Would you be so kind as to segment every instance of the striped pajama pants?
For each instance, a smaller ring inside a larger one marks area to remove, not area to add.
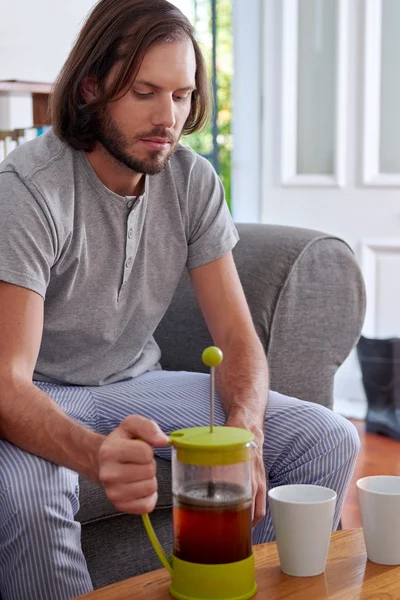
[[[68,600],[93,589],[80,542],[80,524],[73,519],[79,508],[78,473],[32,455],[5,441],[0,441],[0,595],[2,600]],[[324,407],[270,392],[265,422],[264,462],[269,488],[291,483],[307,483],[330,487],[338,493],[334,525],[336,529],[359,449],[359,438],[356,430],[350,422]],[[209,375],[195,373],[152,371],[131,380],[100,387],[63,386],[36,382],[37,386],[50,395],[72,419],[99,433],[107,435],[129,414],[139,414],[155,420],[166,433],[183,427],[206,425],[209,418]],[[270,542],[274,537],[268,506],[267,515],[253,530],[253,543]],[[223,425],[226,417],[217,397],[214,424]],[[170,448],[156,449],[156,454],[163,458],[170,458]]]

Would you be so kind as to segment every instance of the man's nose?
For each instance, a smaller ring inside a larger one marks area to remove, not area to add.
[[[174,101],[172,97],[162,99],[158,104],[157,109],[153,115],[153,124],[156,126],[161,126],[165,128],[173,128],[176,122]]]

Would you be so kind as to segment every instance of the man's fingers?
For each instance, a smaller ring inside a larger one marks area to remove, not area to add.
[[[106,494],[113,504],[121,511],[121,506],[134,501],[148,498],[158,491],[157,479],[154,476],[153,478],[146,480],[128,484],[124,484],[114,485],[109,488],[105,487]]]
[[[116,465],[113,463],[105,463],[102,468],[101,478],[103,485],[120,484],[118,483],[126,484],[153,478],[156,476],[156,463],[154,459],[150,463],[144,464],[135,464],[134,466],[130,463]]]
[[[259,487],[253,503],[253,520],[252,527],[256,526],[264,517],[266,513],[266,493],[265,488]]]
[[[146,442],[139,440],[111,438],[111,434],[102,445],[99,450],[100,468],[101,469],[109,463],[122,463],[147,464],[152,462],[154,455],[153,448]]]
[[[253,470],[252,485],[253,498],[252,511],[252,527],[256,526],[264,517],[266,513],[267,489],[264,463],[263,462],[262,456],[257,456],[253,464],[254,472]]]
[[[151,445],[156,446],[165,446],[169,441],[168,437],[154,421],[138,415],[130,415],[124,419],[121,423],[110,435],[116,437],[130,439],[135,439],[139,438]]]
[[[157,492],[155,492],[150,496],[146,497],[132,500],[133,499],[128,499],[117,504],[114,504],[119,511],[131,514],[138,514],[136,515],[146,514],[152,512],[155,507],[157,502],[158,496]]]
[[[117,509],[123,512],[135,514],[142,514],[150,512],[154,509],[158,497],[157,490],[156,467],[153,446],[164,446],[170,441],[154,421],[135,415],[131,415],[124,420],[112,433],[108,435],[98,452],[99,480],[103,485],[108,497]]]

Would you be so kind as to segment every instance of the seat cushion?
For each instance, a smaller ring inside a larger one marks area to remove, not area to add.
[[[76,520],[80,521],[83,524],[119,515],[121,514],[108,499],[102,487],[93,483],[85,478],[80,478],[80,492],[79,496],[80,504],[80,509],[76,516]],[[157,465],[158,495],[159,495],[156,509],[171,507],[172,503],[171,480],[171,465],[170,461],[157,458],[156,461]]]

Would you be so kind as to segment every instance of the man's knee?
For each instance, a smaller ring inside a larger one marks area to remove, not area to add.
[[[359,435],[357,430],[355,426],[347,419],[336,413],[332,413],[335,417],[337,423],[336,427],[338,428],[338,436],[341,441],[341,446],[344,452],[345,452],[349,459],[353,457],[356,458],[361,450],[361,444]]]
[[[321,440],[331,451],[335,451],[340,454],[344,462],[354,459],[358,456],[361,446],[359,435],[357,429],[349,420],[335,412],[319,405],[314,405],[314,414],[313,419],[316,427],[318,437],[321,436]]]

